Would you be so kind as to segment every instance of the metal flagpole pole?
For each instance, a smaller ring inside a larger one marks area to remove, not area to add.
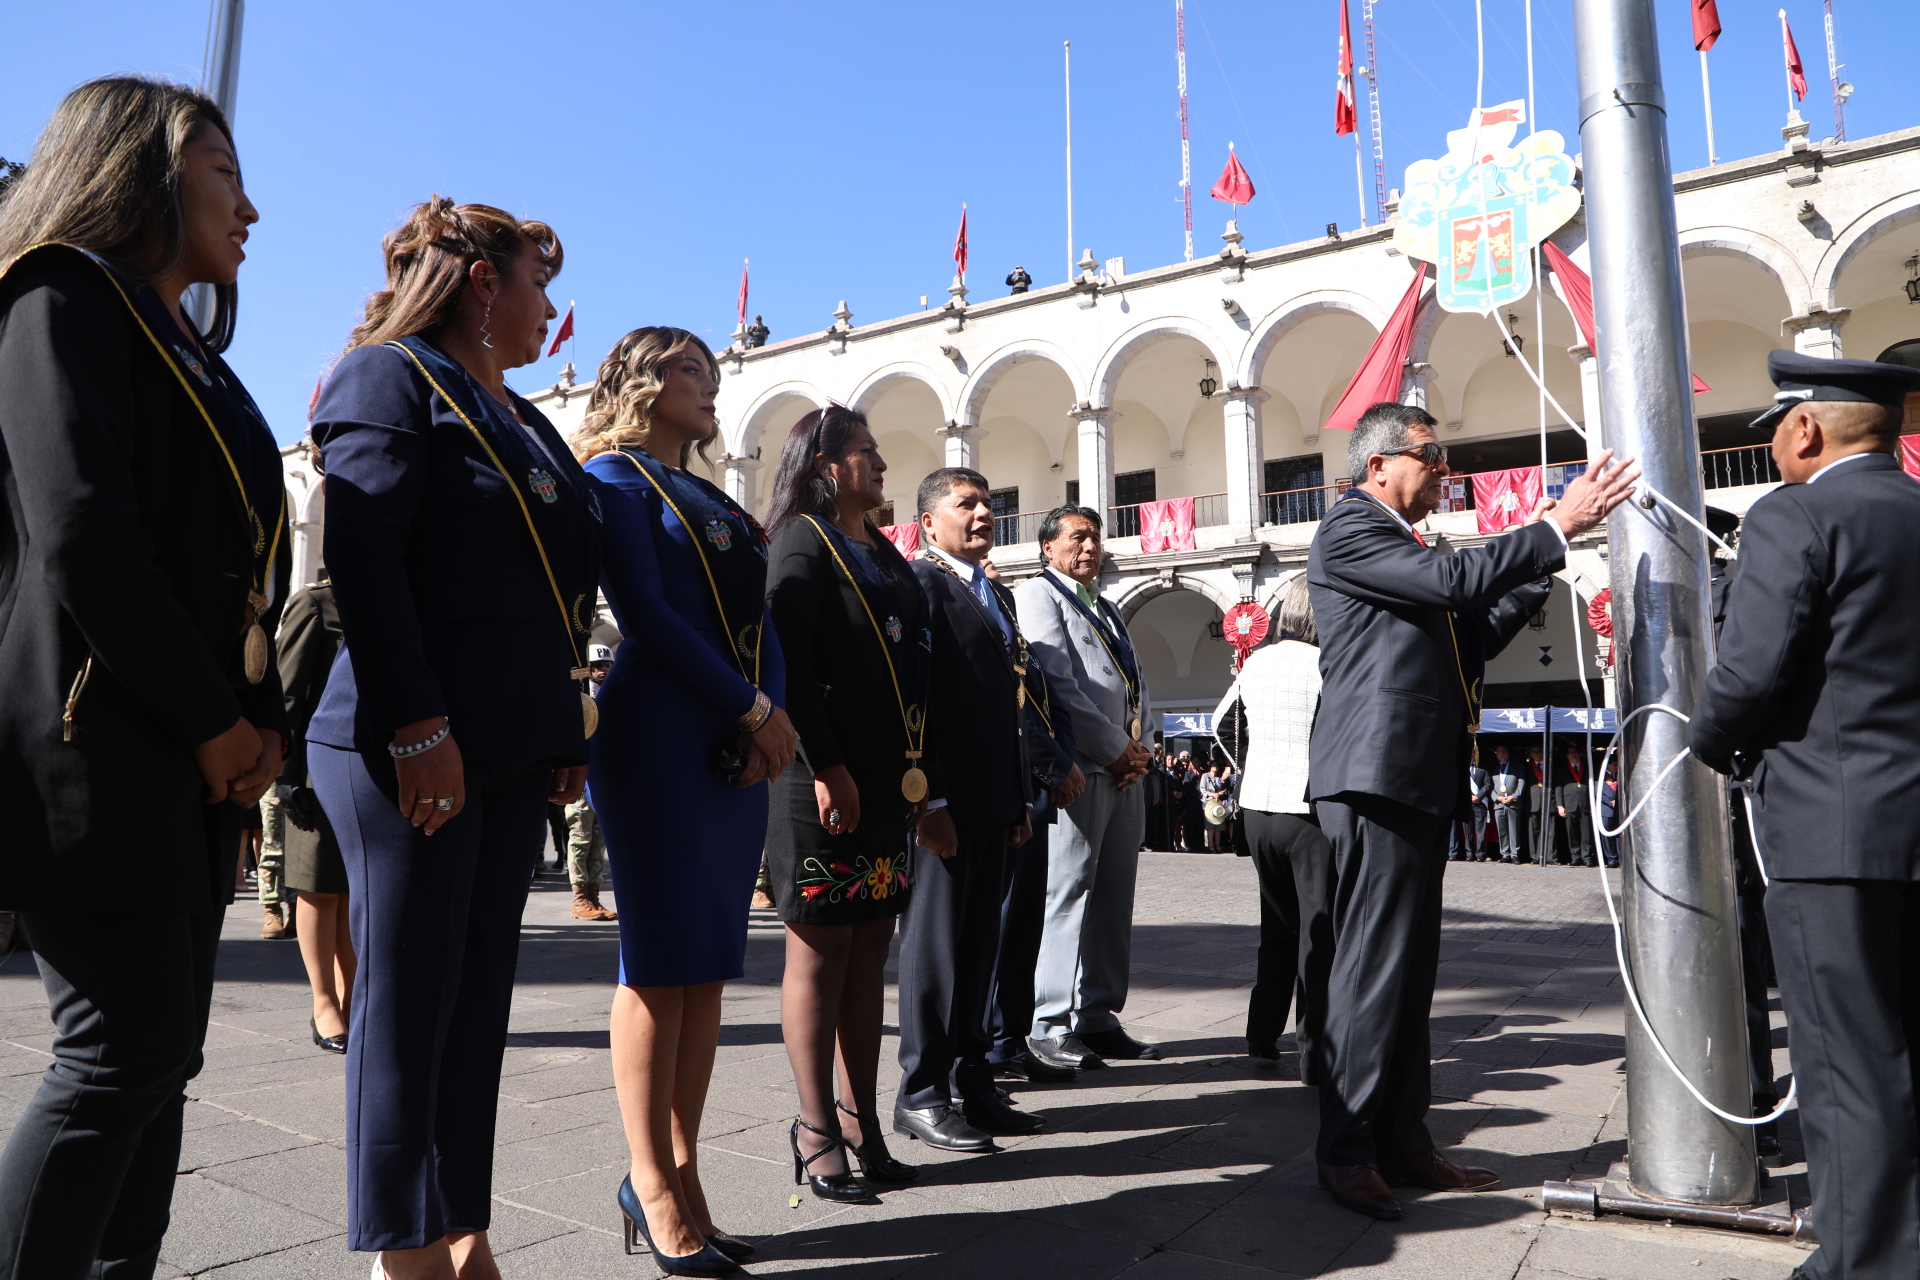
[[[1193,245],[1188,94],[1184,24],[1184,0],[1175,0],[1177,51],[1179,113],[1181,132],[1181,182],[1184,224],[1184,260],[1191,261],[1193,257]]]
[[[1624,844],[1625,955],[1648,1019],[1678,1067],[1718,1108],[1749,1115],[1751,1101],[1726,792],[1717,776],[1690,759],[1648,794],[1663,769],[1685,748],[1685,726],[1672,716],[1625,717],[1650,703],[1691,711],[1705,682],[1711,631],[1706,544],[1700,531],[1641,499],[1641,509],[1620,508],[1608,522],[1616,620],[1615,661],[1627,759],[1624,794],[1643,806]],[[1575,0],[1576,48],[1589,241],[1608,443],[1640,461],[1647,484],[1699,519],[1703,509],[1665,106],[1652,0]],[[1699,1105],[1660,1059],[1637,1017],[1626,1019],[1630,1183],[1636,1191],[1670,1201],[1722,1206],[1752,1204],[1758,1191],[1752,1128],[1724,1122]]]
[[[1718,163],[1714,132],[1710,83],[1707,52],[1703,50],[1699,53],[1705,112],[1705,120],[1710,166]]]
[[[1068,251],[1068,279],[1072,280],[1075,268],[1073,217],[1072,178],[1073,171],[1071,127],[1071,70],[1070,41],[1063,41],[1065,97],[1065,118],[1066,212]]]
[[[1787,43],[1790,38],[1790,31],[1786,9],[1780,8],[1778,14],[1782,30],[1783,48],[1783,73],[1786,83],[1786,97],[1789,110],[1789,123],[1794,122],[1798,116],[1796,100],[1794,94],[1792,68],[1787,55]]]
[[[215,101],[232,128],[235,113],[244,9],[244,0],[215,0],[210,17],[200,89]],[[212,287],[196,284],[189,289],[183,308],[203,334],[212,322],[215,301]]]
[[[1368,205],[1360,138],[1357,127],[1353,134],[1355,153],[1356,181],[1360,215],[1360,224],[1363,230],[1368,227],[1367,205]]]

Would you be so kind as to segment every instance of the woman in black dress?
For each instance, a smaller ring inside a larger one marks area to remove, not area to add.
[[[767,598],[787,663],[787,707],[801,740],[801,758],[773,787],[766,851],[772,896],[788,931],[781,1020],[801,1106],[792,1136],[797,1181],[806,1176],[816,1196],[839,1201],[871,1198],[849,1170],[843,1148],[852,1150],[869,1182],[904,1182],[918,1171],[889,1157],[874,1101],[882,1022],[883,973],[896,920],[907,898],[909,830],[928,792],[922,757],[928,650],[925,604],[906,560],[866,517],[884,502],[884,465],[863,414],[836,405],[807,415],[789,432],[767,516],[772,536]],[[837,1041],[840,1092],[833,1086]]]

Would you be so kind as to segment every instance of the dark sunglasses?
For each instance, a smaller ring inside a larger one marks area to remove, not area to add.
[[[1448,459],[1448,450],[1446,446],[1437,443],[1429,442],[1412,448],[1396,451],[1394,456],[1417,457],[1425,466],[1434,467],[1446,464]]]

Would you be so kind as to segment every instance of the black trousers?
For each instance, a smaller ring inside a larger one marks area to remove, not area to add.
[[[1812,1280],[1910,1280],[1920,1273],[1920,1132],[1915,1113],[1920,1084],[1920,883],[1868,881],[1796,881],[1775,879],[1766,892],[1765,905],[1783,1005],[1787,1015],[1819,1248],[1800,1268]]]
[[[1597,866],[1595,843],[1590,810],[1584,807],[1578,809],[1570,808],[1564,821],[1571,864],[1577,866]]]
[[[918,849],[914,855],[918,873],[902,923],[898,988],[901,1074],[897,1105],[916,1110],[957,1104],[969,1097],[989,1097],[993,1088],[989,1053],[988,1006],[1005,892],[1008,847],[1006,827],[957,827],[957,854],[944,860]]]
[[[453,1232],[486,1230],[490,1223],[493,1150],[500,1077],[532,847],[544,838],[550,768],[467,761],[465,808],[432,836],[423,836],[398,812],[393,764],[387,759],[310,743],[310,767],[315,789],[338,837],[350,885],[349,926],[360,964],[351,1003],[346,1079],[349,1248],[358,1251],[418,1248]]]
[[[1501,860],[1510,863],[1522,863],[1529,861],[1528,816],[1519,804],[1505,805],[1497,804],[1493,806]]]
[[[1431,1150],[1434,1145],[1423,1120],[1430,1101],[1429,1018],[1438,962],[1447,819],[1379,797],[1347,793],[1316,802],[1320,821],[1334,852],[1336,875],[1333,903],[1335,952],[1329,983],[1325,1041],[1326,1075],[1320,1085],[1321,1121],[1317,1150],[1321,1163],[1391,1165]]]
[[[107,929],[96,914],[24,912],[19,918],[40,969],[56,1031],[52,1062],[0,1155],[0,1276],[8,1280],[144,1280],[154,1274],[176,1183],[185,1101],[184,1084],[200,1072],[223,909],[202,914],[116,918]]]
[[[1485,805],[1475,804],[1472,808],[1472,816],[1467,823],[1451,822],[1449,826],[1448,861],[1471,860],[1484,861],[1484,832],[1488,817]]]
[[[1006,850],[1007,880],[1001,907],[999,944],[993,969],[989,1002],[990,1063],[1001,1064],[1027,1051],[1026,1039],[1033,1025],[1035,1009],[1035,978],[1044,931],[1050,823],[1035,823],[1030,839],[1022,846]]]
[[[1281,814],[1241,810],[1261,895],[1260,937],[1255,982],[1249,998],[1246,1036],[1251,1046],[1272,1046],[1286,1028],[1289,1009],[1297,994],[1296,1044],[1299,1050],[1301,1080],[1315,1084],[1324,1073],[1319,1061],[1323,1046],[1328,979],[1334,957],[1334,935],[1331,911],[1335,872],[1333,850],[1312,814]]]

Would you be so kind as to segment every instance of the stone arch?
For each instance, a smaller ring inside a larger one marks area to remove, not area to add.
[[[1143,347],[1167,336],[1182,336],[1199,343],[1209,354],[1223,374],[1235,367],[1235,362],[1224,347],[1219,333],[1198,321],[1185,316],[1166,316],[1144,322],[1115,340],[1097,362],[1091,382],[1091,399],[1096,406],[1111,406],[1120,375],[1129,357]]]
[[[1811,296],[1820,306],[1830,308],[1836,305],[1840,277],[1857,253],[1887,233],[1920,223],[1920,192],[1908,191],[1881,202],[1857,217],[1836,235],[1823,254],[1813,274]]]
[[[1085,386],[1077,364],[1064,348],[1045,340],[1027,339],[1005,345],[988,356],[971,373],[958,400],[957,423],[962,426],[978,426],[981,409],[994,386],[1004,375],[1019,365],[1035,361],[1044,361],[1057,367],[1068,379],[1075,400],[1087,399]],[[1062,411],[1072,406],[1063,404]]]
[[[727,453],[742,457],[751,457],[773,417],[773,411],[782,406],[794,408],[790,401],[798,400],[806,403],[812,408],[823,408],[829,403],[829,398],[811,383],[795,380],[774,385],[761,393],[742,416],[730,439],[723,430]],[[793,425],[791,421],[777,424],[781,431]],[[804,414],[795,414],[794,421]]]
[[[1244,386],[1260,385],[1266,361],[1282,338],[1292,329],[1318,313],[1326,311],[1344,311],[1360,317],[1377,334],[1387,321],[1388,312],[1364,295],[1345,290],[1323,289],[1305,293],[1287,301],[1257,322],[1245,346],[1241,362],[1234,369],[1234,379]]]
[[[1233,590],[1224,589],[1202,573],[1184,573],[1177,571],[1136,580],[1121,587],[1118,593],[1107,597],[1120,612],[1123,620],[1130,619],[1151,600],[1171,592],[1186,590],[1203,596],[1223,612],[1239,602],[1238,586]]]
[[[1813,294],[1804,266],[1788,248],[1765,234],[1744,228],[1725,226],[1709,226],[1686,229],[1679,234],[1681,257],[1722,256],[1738,258],[1754,263],[1769,273],[1778,283],[1786,296],[1790,310],[1803,307]]]
[[[1281,596],[1296,578],[1306,574],[1306,565],[1300,565],[1295,567],[1282,570],[1255,594],[1255,600],[1268,612],[1270,619],[1277,619]]]
[[[911,361],[899,361],[881,367],[870,374],[857,386],[847,402],[851,408],[865,413],[889,385],[901,381],[910,381],[922,384],[932,391],[939,404],[942,421],[953,421],[955,416],[953,402],[945,386],[934,371],[926,365]]]

